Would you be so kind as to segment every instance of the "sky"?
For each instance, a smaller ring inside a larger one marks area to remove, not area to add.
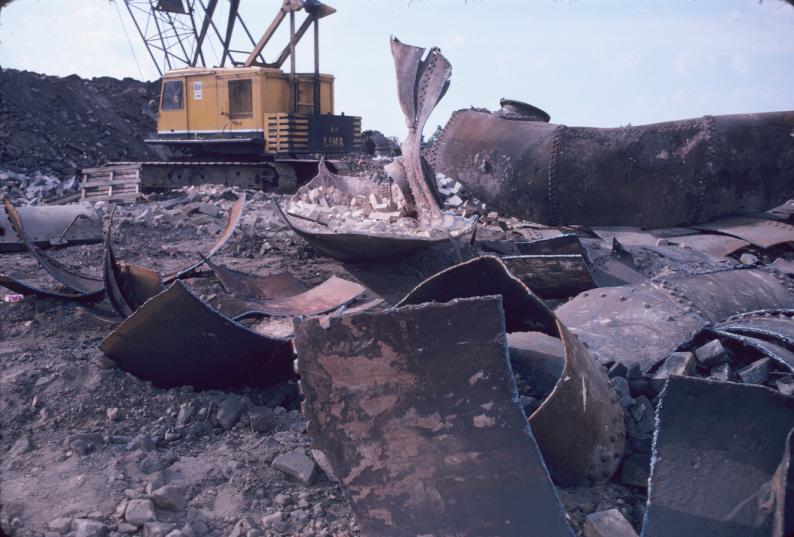
[[[648,123],[699,116],[794,109],[794,7],[779,0],[497,0],[327,0],[338,12],[320,21],[321,71],[335,75],[336,111],[363,117],[363,127],[402,137],[407,132],[398,103],[389,39],[392,34],[410,45],[438,46],[454,67],[451,87],[429,120],[425,134],[444,124],[454,110],[471,106],[497,109],[501,97],[528,102],[549,112],[553,123],[603,127]],[[55,75],[106,76],[157,79],[157,72],[122,5],[104,0],[17,0],[0,12],[0,66]],[[280,0],[242,0],[242,13],[253,34],[261,35],[281,4]],[[299,69],[312,70],[312,43],[309,35],[296,54]]]

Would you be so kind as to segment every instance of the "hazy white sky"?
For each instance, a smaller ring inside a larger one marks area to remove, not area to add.
[[[471,106],[497,108],[500,96],[526,101],[549,111],[553,122],[572,125],[613,126],[719,114],[794,109],[794,7],[775,0],[589,0],[328,0],[339,12],[321,22],[321,69],[336,76],[336,110],[363,117],[364,126],[402,137],[405,130],[399,107],[388,40],[391,34],[412,45],[439,46],[453,65],[452,86],[429,121],[426,134],[444,124],[453,110]],[[157,78],[156,72],[122,8],[122,14],[140,70],[128,44],[116,5],[105,0],[18,0],[0,12],[0,66],[63,75]],[[280,0],[242,0],[245,21],[258,37],[280,6]],[[311,38],[298,50],[299,68],[310,69]]]

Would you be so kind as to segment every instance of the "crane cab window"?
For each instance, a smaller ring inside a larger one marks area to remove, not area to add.
[[[229,80],[228,85],[229,111],[229,115],[231,119],[251,118],[253,114],[252,99],[252,79],[245,79],[243,80]]]
[[[183,81],[166,81],[163,85],[162,110],[179,110],[183,108]]]

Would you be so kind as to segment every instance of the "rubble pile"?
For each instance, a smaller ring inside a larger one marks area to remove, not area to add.
[[[73,175],[64,181],[55,176],[38,173],[30,175],[8,171],[0,171],[0,198],[8,198],[16,206],[22,206],[35,205],[61,199],[65,196],[77,194],[79,190],[79,180]]]
[[[167,156],[162,149],[146,145],[144,140],[153,132],[159,97],[159,82],[141,82],[130,79],[118,80],[107,77],[86,80],[74,75],[62,78],[3,68],[0,72],[0,172],[14,172],[33,178],[40,176],[52,176],[66,181],[82,168],[96,166],[108,161],[162,160]]]

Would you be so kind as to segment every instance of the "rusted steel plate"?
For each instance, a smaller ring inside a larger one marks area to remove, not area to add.
[[[780,342],[786,346],[794,348],[794,310],[778,310],[766,310],[751,312],[736,316],[716,326],[718,329]]]
[[[780,205],[765,212],[765,216],[770,216],[778,218],[782,220],[791,220],[794,215],[794,199],[791,199]]]
[[[309,433],[314,447],[324,452],[355,514],[362,535],[376,537],[416,535],[462,536],[573,536],[520,406],[507,356],[501,300],[497,297],[483,297],[440,304],[428,304],[330,319],[326,328],[317,320],[295,320],[295,343]]]
[[[39,206],[19,207],[17,211],[28,238],[33,244],[44,246],[100,242],[102,238],[102,221],[97,211],[89,207],[80,205],[73,205],[51,206]],[[6,214],[0,212],[0,251],[26,250],[26,246],[17,234]]]
[[[296,295],[305,291],[305,287],[290,273],[286,271],[262,276],[249,274],[235,270],[207,261],[207,265],[211,268],[226,291],[238,297],[265,300],[278,299]]]
[[[598,287],[611,287],[646,282],[649,278],[640,272],[633,257],[616,238],[613,238],[611,251],[606,255],[593,255],[595,249],[591,247],[586,250],[591,260],[590,270],[593,279]]]
[[[794,295],[791,281],[783,276],[755,269],[725,271],[682,278],[661,280],[635,285],[600,289],[583,293],[555,310],[558,317],[601,362],[615,361],[630,366],[637,363],[645,372],[707,325],[717,323],[739,313],[768,308],[789,308],[794,306]]]
[[[751,213],[765,210],[793,197],[794,150],[790,135],[794,127],[794,111],[718,116],[612,129],[569,127],[537,121],[518,121],[479,109],[455,111],[428,156],[435,170],[461,182],[467,191],[502,213],[545,224],[626,225],[657,228],[704,222],[732,213]]]
[[[740,238],[761,248],[767,248],[780,244],[794,241],[794,226],[783,222],[756,218],[740,217],[732,217],[694,226],[698,229],[716,232]]]
[[[241,193],[238,199],[230,210],[226,226],[207,254],[200,260],[185,268],[162,276],[163,283],[169,283],[176,279],[184,277],[188,275],[204,263],[205,259],[209,259],[217,253],[228,241],[232,236],[239,222],[245,206],[246,198],[245,193]]]
[[[670,243],[684,247],[704,252],[715,257],[726,257],[748,246],[749,242],[739,238],[722,235],[702,234],[695,234],[686,236],[674,236],[667,239]]]
[[[562,375],[565,365],[565,351],[561,340],[540,332],[515,332],[507,334],[507,340],[511,365],[514,373],[522,378],[536,393],[549,395]]]
[[[42,268],[57,281],[69,289],[69,292],[53,291],[38,288],[10,275],[1,275],[0,280],[3,286],[23,294],[33,294],[58,299],[71,299],[86,302],[93,302],[100,301],[104,295],[104,290],[101,279],[91,277],[80,274],[47,255],[31,242],[26,233],[18,213],[11,203],[6,199],[4,203],[5,212],[15,232],[27,249],[34,257]]]
[[[106,295],[113,308],[122,318],[126,318],[145,302],[162,291],[162,284],[158,273],[146,268],[117,262],[111,243],[111,232],[115,210],[111,213],[105,236],[103,266],[103,279]]]
[[[774,477],[772,485],[776,500],[772,537],[791,537],[794,533],[794,466],[791,461],[794,456],[794,429],[791,430],[787,438],[785,451],[783,457]]]
[[[789,350],[774,343],[765,340],[739,334],[730,331],[717,329],[710,331],[721,338],[734,340],[745,346],[753,349],[772,359],[790,371],[794,372],[794,353]]]
[[[399,306],[432,302],[446,302],[454,299],[493,295],[502,295],[506,325],[509,332],[528,332],[537,331],[561,339],[565,352],[564,370],[551,393],[529,419],[536,438],[553,479],[561,485],[570,486],[607,482],[616,469],[622,456],[625,432],[623,419],[616,395],[603,370],[546,306],[496,258],[485,256],[457,265],[435,275],[420,284],[400,302]]]
[[[178,279],[163,292],[149,300],[121,323],[101,344],[102,351],[123,369],[163,387],[189,385],[199,388],[220,388],[238,385],[264,385],[284,381],[292,376],[292,354],[288,340],[265,337],[225,317],[200,300]]]
[[[497,257],[483,256],[445,269],[422,282],[397,304],[398,307],[429,302],[446,302],[459,298],[466,298],[491,295],[502,295],[507,329],[508,332],[527,332],[538,331],[557,337],[557,331],[554,316],[536,296],[532,294],[522,282],[510,273],[503,263]]]
[[[346,305],[359,298],[366,292],[366,288],[356,283],[333,276],[321,284],[300,294],[279,299],[264,301],[247,300],[238,298],[234,296],[223,296],[216,299],[215,304],[224,314],[235,319],[266,316],[275,317],[314,316],[334,310]]]
[[[663,393],[657,416],[658,427],[655,436],[650,485],[643,537],[705,537],[770,537],[775,503],[781,499],[775,497],[772,481],[786,450],[787,438],[794,424],[794,399],[764,387],[711,381],[682,377],[671,377]]]

